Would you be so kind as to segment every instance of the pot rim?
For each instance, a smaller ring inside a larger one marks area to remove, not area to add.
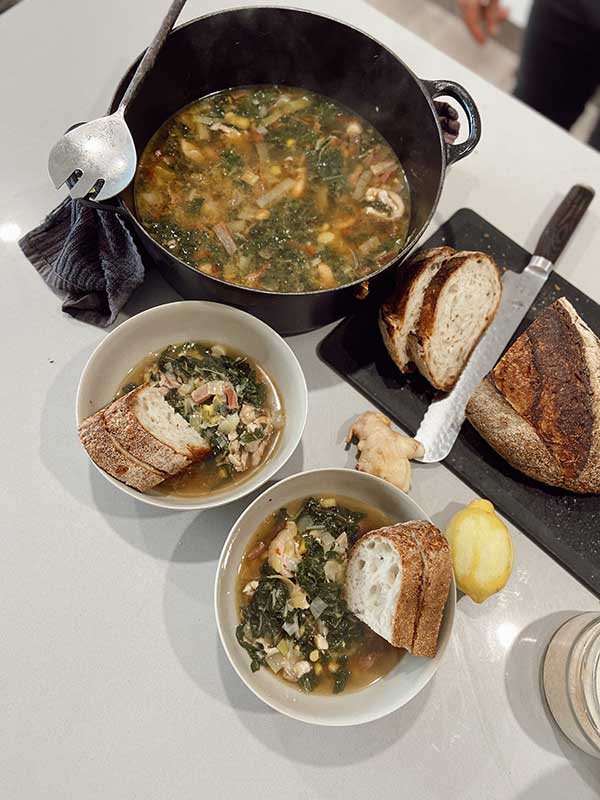
[[[375,272],[351,282],[335,287],[310,291],[295,292],[271,291],[233,283],[200,271],[174,255],[150,235],[119,194],[115,199],[124,210],[137,229],[165,254],[195,274],[226,287],[233,287],[249,294],[279,297],[314,297],[359,287],[362,283],[367,283],[407,256],[416,245],[429,225],[440,200],[448,164],[447,153],[442,131],[433,100],[424,83],[396,53],[373,36],[352,24],[326,14],[292,6],[255,5],[257,6],[239,6],[206,13],[181,24],[171,30],[167,38],[171,37],[179,30],[211,17],[244,11],[264,10],[269,11],[290,11],[329,20],[351,29],[369,39],[387,52],[404,67],[416,83],[429,106],[437,127],[441,158],[440,178],[435,198],[428,216],[423,225],[408,238],[404,247],[391,259]],[[129,66],[121,78],[111,98],[108,113],[112,113],[118,103],[117,97],[124,79],[139,62],[145,53],[145,48]],[[135,207],[134,193],[132,189],[132,199]]]

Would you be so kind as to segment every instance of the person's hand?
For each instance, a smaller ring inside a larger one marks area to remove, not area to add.
[[[501,25],[508,18],[509,10],[501,5],[501,0],[457,0],[464,21],[472,36],[481,44],[485,43],[488,38],[496,35]]]

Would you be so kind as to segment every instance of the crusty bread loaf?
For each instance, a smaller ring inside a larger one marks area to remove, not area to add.
[[[168,476],[164,473],[147,464],[142,462],[126,451],[107,429],[103,412],[101,411],[86,419],[80,426],[79,432],[80,439],[89,455],[96,464],[112,476],[140,491],[144,492],[162,482]]]
[[[477,430],[502,457],[518,470],[539,481],[580,493],[600,493],[600,342],[565,298],[561,298],[545,309],[542,313],[507,351],[494,369],[482,382],[467,405],[467,417]]]
[[[373,531],[360,539],[353,548],[349,559],[346,580],[346,598],[351,611],[377,633],[395,646],[405,648],[415,655],[431,657],[435,656],[439,631],[452,580],[452,569],[450,551],[447,541],[436,527],[425,521],[412,521]]]
[[[422,559],[417,545],[411,537],[398,535],[395,526],[378,529],[362,537],[354,547],[348,563],[346,577],[346,598],[350,610],[369,627],[393,645],[411,650],[419,611],[422,574]]]
[[[209,445],[167,402],[159,389],[146,385],[142,385],[111,404],[105,411],[107,427],[113,436],[118,439],[122,446],[139,459],[171,475],[176,474],[195,461],[207,457],[211,452]]]
[[[448,391],[452,388],[466,364],[473,349],[495,316],[502,295],[502,285],[498,268],[494,260],[487,254],[475,252],[458,252],[443,263],[426,289],[418,323],[414,332],[409,334],[407,344],[408,355],[431,384],[440,390]]]
[[[391,300],[381,306],[379,317],[379,325],[385,346],[401,372],[407,372],[414,367],[407,350],[408,335],[416,329],[420,314],[426,289],[444,262],[456,252],[452,247],[438,247],[423,251],[401,268],[394,295]]]

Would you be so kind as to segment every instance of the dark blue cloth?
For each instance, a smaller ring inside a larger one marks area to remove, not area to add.
[[[102,326],[110,326],[131,295],[144,279],[144,268],[139,252],[121,216],[113,211],[95,207],[88,202],[75,201],[67,198],[36,228],[25,235],[19,242],[22,251],[51,289],[63,295],[62,310],[80,320]]]

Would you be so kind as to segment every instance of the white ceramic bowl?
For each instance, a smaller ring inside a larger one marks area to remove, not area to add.
[[[375,720],[398,709],[414,697],[434,675],[450,639],[456,603],[456,588],[453,580],[440,631],[436,657],[429,659],[405,654],[392,671],[367,688],[337,695],[310,695],[276,677],[264,667],[255,673],[251,673],[248,655],[237,643],[235,630],[239,622],[236,594],[236,583],[238,568],[249,539],[267,515],[294,500],[309,496],[337,495],[349,497],[379,509],[396,522],[428,518],[419,506],[407,495],[381,479],[351,469],[319,469],[291,476],[265,491],[246,509],[233,526],[223,549],[217,570],[215,589],[215,611],[220,638],[230,661],[239,676],[252,692],[271,707],[292,718],[309,723],[331,726],[355,725]]]
[[[83,370],[78,389],[76,403],[77,424],[110,402],[128,371],[147,355],[173,343],[196,340],[219,343],[232,348],[254,359],[265,371],[278,388],[285,412],[285,424],[275,451],[265,463],[245,480],[206,496],[188,498],[154,492],[142,493],[117,480],[101,470],[102,474],[117,488],[133,497],[149,504],[171,509],[204,509],[229,503],[257,489],[282,468],[299,444],[305,425],[308,405],[307,388],[302,370],[294,354],[282,338],[265,323],[242,311],[218,303],[199,301],[182,301],[158,306],[132,317],[109,334],[94,351]]]

